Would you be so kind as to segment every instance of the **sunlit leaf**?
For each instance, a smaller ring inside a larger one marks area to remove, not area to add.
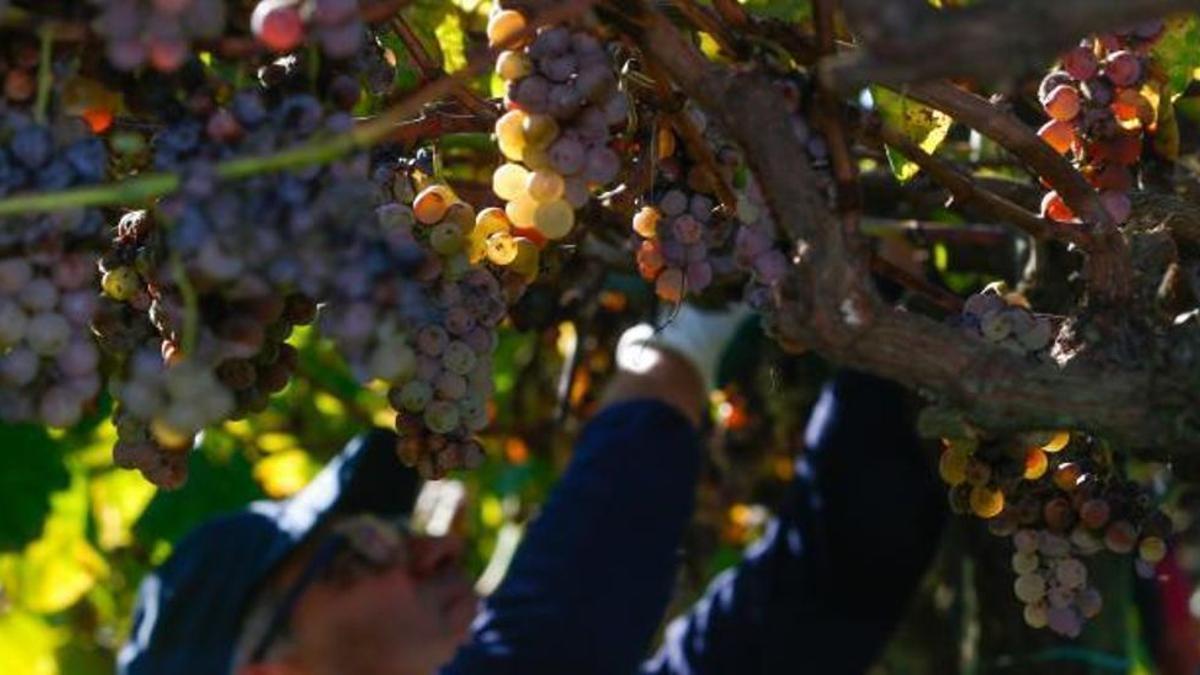
[[[450,73],[456,72],[466,66],[467,61],[465,54],[464,32],[458,14],[450,12],[446,14],[436,28],[435,33],[443,55],[443,68]]]
[[[316,474],[320,468],[307,453],[297,449],[293,449],[276,453],[264,458],[254,466],[253,475],[268,496],[275,498],[284,498],[293,495],[305,486]]]
[[[42,536],[27,546],[20,556],[18,564],[8,570],[7,581],[10,596],[16,604],[36,612],[49,613],[60,611],[72,605],[98,581],[107,574],[107,563],[89,543],[86,536],[88,509],[87,479],[81,469],[72,471],[71,485],[65,490],[54,493],[51,498],[51,510]]]
[[[20,610],[12,610],[0,614],[0,672],[16,675],[56,675],[60,672],[54,653],[67,639],[62,628],[55,627],[39,616]]]
[[[807,0],[739,0],[746,8],[757,14],[792,21],[803,21],[811,16],[811,2]]]
[[[155,488],[137,472],[120,469],[113,469],[93,477],[88,486],[93,517],[96,527],[97,543],[103,551],[129,545],[132,541],[132,528],[155,494]]]
[[[952,119],[944,113],[914,101],[902,95],[881,87],[872,87],[871,92],[875,108],[881,116],[884,122],[902,132],[926,152],[932,154],[945,139],[952,124]],[[895,176],[902,182],[908,181],[919,172],[919,166],[889,147],[887,153],[890,165]]]
[[[1171,89],[1177,95],[1185,90],[1192,80],[1196,71],[1200,66],[1200,22],[1195,14],[1179,14],[1169,19],[1164,33],[1151,52],[1165,72]]]

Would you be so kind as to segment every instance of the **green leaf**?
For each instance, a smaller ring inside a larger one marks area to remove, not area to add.
[[[757,14],[793,22],[802,22],[811,17],[811,2],[807,0],[740,0],[742,4],[749,10]]]
[[[926,152],[932,154],[946,138],[952,123],[952,118],[944,113],[909,99],[902,95],[881,87],[872,87],[871,92],[875,107],[885,123],[901,131]],[[887,154],[892,171],[899,181],[905,182],[913,178],[919,172],[919,166],[888,146]]]
[[[18,550],[41,535],[43,523],[50,509],[50,496],[54,491],[64,489],[69,483],[70,477],[63,465],[63,449],[43,428],[25,425],[17,426],[0,424],[0,551]]]
[[[1195,76],[1195,72],[1200,66],[1200,22],[1195,14],[1188,13],[1175,16],[1167,20],[1167,25],[1163,35],[1153,48],[1151,52],[1166,74],[1171,91],[1176,92],[1184,92]]]
[[[88,499],[87,480],[83,470],[77,466],[72,471],[70,488],[54,493],[51,499],[51,511],[42,536],[28,545],[19,557],[7,559],[3,569],[3,579],[14,604],[41,613],[59,612],[71,606],[108,574],[108,565],[87,540]]]

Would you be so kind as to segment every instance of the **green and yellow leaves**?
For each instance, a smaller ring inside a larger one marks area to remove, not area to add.
[[[926,152],[932,154],[945,139],[951,127],[952,119],[946,114],[909,99],[903,95],[881,87],[872,87],[870,91],[874,101],[874,106],[880,115],[884,123],[899,130],[912,140]],[[893,173],[902,183],[911,179],[919,172],[919,167],[899,153],[888,147],[887,156]]]
[[[1165,72],[1170,89],[1176,97],[1183,92],[1195,76],[1200,64],[1200,22],[1195,14],[1182,14],[1168,19],[1164,34],[1151,51],[1160,66]]]

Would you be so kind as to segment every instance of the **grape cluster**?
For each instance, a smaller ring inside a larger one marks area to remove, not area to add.
[[[1149,50],[1163,33],[1164,23],[1155,19],[1125,31],[1088,38],[1062,56],[1059,68],[1043,78],[1039,91],[1040,102],[1050,119],[1037,131],[1042,139],[1061,154],[1070,154],[1075,164],[1098,192],[1104,207],[1118,224],[1127,221],[1132,208],[1128,193],[1136,183],[1131,168],[1141,158],[1144,131],[1155,124],[1155,107],[1142,92],[1150,77],[1151,67]],[[1077,218],[1055,191],[1045,194],[1042,206],[1043,216],[1061,222],[1074,222]]]
[[[115,463],[121,467],[140,470],[148,480],[163,488],[178,488],[187,478],[187,456],[192,447],[194,438],[204,427],[228,418],[233,413],[236,402],[233,393],[220,383],[208,365],[178,356],[169,359],[165,341],[152,339],[130,355],[124,373],[110,382],[110,389],[119,404],[113,418],[118,433],[113,455]]]
[[[366,41],[366,29],[360,17],[358,0],[258,0],[251,16],[251,31],[259,42],[271,51],[279,53],[290,52],[300,47],[311,37],[325,55],[337,59],[348,59],[355,56]]]
[[[155,213],[167,226],[166,247],[183,258],[190,278],[200,291],[222,286],[238,297],[257,297],[272,290],[278,293],[301,292],[313,298],[323,298],[339,270],[349,262],[343,255],[359,251],[358,233],[369,231],[379,197],[377,187],[370,181],[368,158],[356,155],[328,166],[260,175],[226,184],[217,179],[215,163],[245,156],[258,156],[324,135],[345,132],[355,123],[346,112],[328,112],[316,98],[307,94],[276,95],[248,89],[235,94],[228,105],[200,118],[186,117],[153,138],[155,168],[183,175],[182,191],[160,201]]]
[[[11,257],[0,256],[0,420],[7,422],[36,422],[54,427],[69,427],[79,422],[88,406],[100,392],[99,353],[89,327],[97,307],[95,256],[87,250],[71,250],[64,246],[61,238],[50,238]]]
[[[1017,354],[1026,356],[1033,360],[1048,360],[1050,347],[1054,338],[1054,325],[1048,318],[1034,315],[1020,296],[1015,294],[1004,294],[1000,286],[993,286],[969,297],[965,302],[963,312],[958,319],[959,326],[965,331]]]
[[[450,469],[477,466],[483,459],[482,447],[473,435],[488,425],[487,400],[492,391],[491,355],[497,344],[496,327],[508,311],[501,283],[473,249],[471,232],[490,216],[480,218],[445,185],[432,184],[416,195],[411,208],[394,202],[379,208],[390,243],[414,251],[415,268],[409,277],[378,276],[358,294],[341,293],[342,302],[332,301],[320,319],[323,333],[332,336],[363,378],[383,380],[390,385],[388,399],[397,413],[396,427],[402,439],[398,450],[402,459],[428,477],[440,477]],[[496,246],[498,232],[493,232],[490,247]]]
[[[518,230],[533,230],[550,241],[567,237],[575,227],[576,211],[587,203],[592,188],[612,183],[621,171],[621,158],[611,146],[613,128],[626,122],[631,104],[620,86],[604,43],[589,31],[558,25],[541,28],[532,39],[522,39],[527,21],[518,10],[496,7],[487,26],[491,45],[509,47],[497,57],[496,73],[508,83],[505,114],[496,121],[495,132],[501,153],[508,160],[493,172],[493,191],[506,202],[505,213]]]
[[[939,463],[939,474],[950,487],[950,501],[953,511],[987,519],[992,534],[1012,538],[1015,550],[1012,561],[1015,596],[1025,605],[1024,617],[1029,627],[1049,629],[1067,637],[1078,637],[1085,621],[1102,611],[1102,595],[1088,583],[1088,569],[1082,559],[1106,550],[1120,555],[1137,551],[1136,568],[1147,577],[1166,553],[1166,539],[1172,528],[1169,518],[1154,507],[1150,496],[1136,483],[1119,477],[1111,451],[1090,437],[1057,432],[1019,435],[995,439],[964,438],[943,439],[944,447]]]
[[[37,123],[27,113],[0,105],[0,197],[23,192],[50,191],[97,183],[105,180],[108,169],[108,153],[102,141],[92,135],[84,123],[74,119],[62,119],[52,127]],[[6,216],[0,218],[0,248],[20,246],[50,237],[64,237],[81,240],[100,236],[103,229],[103,216],[95,209],[65,209],[54,213]]]
[[[107,58],[114,68],[124,71],[133,71],[147,65],[160,72],[173,72],[180,68],[194,53],[193,42],[219,38],[225,30],[227,17],[225,0],[89,0],[98,9],[93,24],[94,30],[104,39]]]
[[[633,215],[632,229],[641,240],[635,255],[639,272],[646,281],[654,284],[657,296],[668,302],[679,303],[687,293],[701,293],[712,283],[717,272],[730,272],[731,258],[719,254],[728,248],[732,223],[720,208],[713,179],[707,167],[692,161],[683,150],[676,134],[668,125],[657,131],[655,151],[657,155],[655,189],[649,197],[647,204]],[[732,182],[734,168],[740,163],[740,155],[730,146],[717,156],[724,175],[717,179]],[[706,118],[692,107],[686,112],[699,133],[707,129]]]

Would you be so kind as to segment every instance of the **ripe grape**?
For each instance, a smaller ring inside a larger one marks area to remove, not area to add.
[[[1059,154],[1067,154],[1077,142],[1076,132],[1070,122],[1059,119],[1052,119],[1044,124],[1038,131],[1038,135]]]
[[[575,223],[575,211],[566,201],[559,199],[538,205],[533,216],[533,225],[539,232],[551,240],[565,238],[572,230]]]
[[[1014,583],[1014,592],[1017,598],[1027,604],[1036,603],[1044,597],[1046,590],[1045,580],[1040,575],[1033,573],[1026,573],[1017,577]]]
[[[1076,81],[1088,81],[1097,74],[1099,67],[1094,51],[1089,46],[1079,46],[1065,53],[1062,58],[1062,65],[1067,74]]]
[[[1042,99],[1042,104],[1047,114],[1055,120],[1064,121],[1071,121],[1077,117],[1081,108],[1080,98],[1078,90],[1069,85],[1058,85]]]

